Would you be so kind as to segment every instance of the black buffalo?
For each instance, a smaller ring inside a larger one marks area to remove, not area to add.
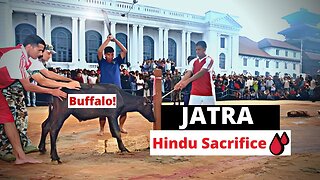
[[[123,114],[127,112],[132,112],[137,111],[150,122],[154,122],[155,121],[152,104],[148,99],[138,96],[134,96],[126,92],[114,85],[110,84],[93,85],[93,86],[82,84],[80,90],[61,89],[65,92],[69,94],[116,94],[117,98],[117,108],[103,108],[105,109],[97,108],[88,109],[76,108],[68,108],[68,100],[66,99],[62,101],[55,97],[54,96],[53,101],[49,107],[49,113],[48,117],[42,124],[42,131],[40,143],[38,147],[40,152],[42,153],[46,152],[45,144],[46,136],[50,131],[51,149],[51,153],[50,151],[52,161],[58,161],[58,163],[61,163],[60,159],[57,153],[56,147],[56,143],[57,137],[62,126],[65,121],[71,114],[75,117],[80,121],[84,121],[95,118],[100,117],[107,117],[108,119],[109,126],[112,136],[117,139],[118,146],[121,152],[128,152],[122,141],[121,136],[120,130],[117,119],[119,115]]]

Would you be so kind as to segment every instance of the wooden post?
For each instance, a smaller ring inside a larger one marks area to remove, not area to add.
[[[154,93],[153,100],[154,108],[154,112],[155,120],[156,120],[153,125],[153,129],[156,130],[161,130],[161,113],[162,95],[162,70],[160,69],[155,69],[154,72],[154,77],[155,75],[154,82],[154,90],[153,88]]]

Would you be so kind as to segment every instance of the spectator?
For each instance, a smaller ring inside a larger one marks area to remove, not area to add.
[[[29,107],[31,106],[36,107],[36,94],[37,93],[28,91],[26,92],[27,106]],[[36,81],[35,81],[32,79],[30,79],[30,83],[33,84],[37,85]]]
[[[89,75],[88,78],[88,84],[96,84],[97,82],[98,76],[97,78],[96,74],[94,70],[91,70]]]
[[[136,82],[137,86],[137,90],[136,94],[139,96],[143,96],[144,88],[143,90],[144,84],[143,76],[140,72],[139,74],[138,78],[139,77]]]
[[[86,69],[85,68],[82,72],[82,75],[81,75],[83,79],[83,83],[86,83],[87,85],[88,81],[88,73]]]
[[[129,79],[131,90],[132,95],[136,95],[137,87],[136,82],[137,80],[135,75],[133,71],[132,70],[129,74]]]
[[[151,91],[150,91],[152,86],[151,81],[149,75],[145,76],[143,88],[144,89],[143,96],[149,99],[151,99]]]
[[[79,82],[80,83],[84,83],[82,75],[82,72],[80,71],[78,71],[75,78],[73,79]]]

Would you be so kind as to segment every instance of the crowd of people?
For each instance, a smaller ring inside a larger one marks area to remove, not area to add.
[[[225,75],[217,74],[212,77],[214,82],[216,95],[218,100],[236,99],[251,100],[308,100],[313,95],[313,91],[319,82],[314,78],[310,76],[305,77],[299,76],[294,78],[286,74],[282,77],[276,76],[253,76],[249,74],[239,74]],[[163,94],[169,93],[181,79],[185,72],[182,73],[174,67],[174,62],[167,60],[160,60],[156,61],[152,60],[147,60],[142,63],[140,71],[130,71],[122,65],[120,67],[120,76],[122,88],[131,94],[152,98],[153,90],[153,70],[157,68],[162,69],[163,74],[162,89]],[[73,79],[82,83],[94,84],[99,83],[99,78],[100,70],[83,70],[79,69],[75,70],[62,70],[58,68],[51,70],[63,76]],[[188,89],[184,89],[180,92],[173,92],[171,95],[164,98],[164,101],[179,102],[183,100],[183,96],[190,94],[190,88]]]
[[[222,75],[218,74],[218,75],[214,77],[215,81],[216,94],[218,99],[240,99],[251,100],[255,99],[272,100],[284,100],[288,99],[293,100],[308,100],[312,95],[317,83],[316,79],[309,76],[305,78],[301,76],[294,78],[288,75],[284,75],[284,77],[279,77],[278,75],[272,76],[264,76],[238,75],[231,75],[227,76],[226,74]]]
[[[151,98],[153,91],[153,70],[157,68],[162,69],[163,73],[163,83],[162,92],[165,93],[171,91],[176,83],[181,79],[181,74],[174,66],[174,62],[167,60],[162,59],[158,61],[150,60],[145,60],[141,66],[141,71],[129,71],[124,65],[120,65],[120,75],[121,85],[122,89],[134,95],[142,96],[146,97]],[[65,77],[70,78],[81,83],[96,84],[100,83],[101,72],[99,68],[97,70],[77,69],[73,70],[56,68],[48,68],[49,70],[54,72],[60,75]],[[150,64],[147,67],[146,64]]]

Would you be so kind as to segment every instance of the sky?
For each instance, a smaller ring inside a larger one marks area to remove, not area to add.
[[[320,0],[138,0],[138,4],[173,10],[182,12],[186,12],[199,15],[205,15],[206,12],[211,10],[214,11],[224,13],[238,17],[238,21],[242,28],[239,35],[245,36],[255,41],[259,41],[265,38],[269,38],[281,40],[284,40],[284,36],[277,33],[287,28],[289,28],[288,24],[282,17],[297,11],[301,8],[304,8],[311,12],[320,14]],[[119,0],[121,1],[130,2],[133,0]]]

